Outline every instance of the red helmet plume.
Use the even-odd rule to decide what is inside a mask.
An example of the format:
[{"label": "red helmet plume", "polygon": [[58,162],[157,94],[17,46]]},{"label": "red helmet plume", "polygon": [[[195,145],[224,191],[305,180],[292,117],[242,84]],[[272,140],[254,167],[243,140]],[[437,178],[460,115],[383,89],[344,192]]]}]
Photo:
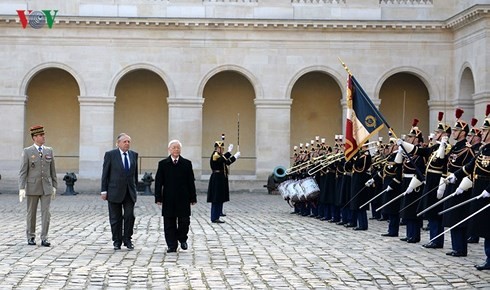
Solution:
[{"label": "red helmet plume", "polygon": [[439,112],[438,115],[438,121],[441,122],[443,120],[444,112]]},{"label": "red helmet plume", "polygon": [[457,108],[455,112],[456,119],[462,118],[461,117],[463,114],[464,112],[465,111],[460,108]]}]

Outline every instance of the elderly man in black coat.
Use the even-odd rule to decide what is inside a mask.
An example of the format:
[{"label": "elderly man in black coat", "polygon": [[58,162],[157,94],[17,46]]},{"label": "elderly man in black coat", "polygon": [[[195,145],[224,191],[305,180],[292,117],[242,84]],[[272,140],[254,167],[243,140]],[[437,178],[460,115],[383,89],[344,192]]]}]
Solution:
[{"label": "elderly man in black coat", "polygon": [[166,253],[177,252],[178,241],[183,251],[188,248],[187,241],[190,222],[191,209],[191,205],[196,204],[197,200],[194,174],[191,161],[180,156],[182,144],[177,140],[171,140],[168,146],[169,156],[158,163],[158,167],[155,179],[155,203],[162,206],[162,214],[164,221],[164,228],[165,238],[168,248]]}]

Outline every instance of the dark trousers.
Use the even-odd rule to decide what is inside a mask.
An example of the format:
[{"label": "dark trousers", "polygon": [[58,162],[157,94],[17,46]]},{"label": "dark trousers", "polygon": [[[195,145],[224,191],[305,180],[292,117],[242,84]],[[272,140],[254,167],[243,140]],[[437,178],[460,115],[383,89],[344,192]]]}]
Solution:
[{"label": "dark trousers", "polygon": [[318,205],[316,204],[311,202],[310,204],[309,202],[309,206],[311,209],[311,216],[314,217],[318,216]]},{"label": "dark trousers", "polygon": [[388,214],[389,223],[388,226],[388,233],[391,235],[398,235],[399,233],[400,219],[399,214]]},{"label": "dark trousers", "polygon": [[486,257],[486,263],[490,263],[490,239],[486,238],[484,240],[484,250]]},{"label": "dark trousers", "polygon": [[416,218],[412,219],[413,218],[407,218],[405,219],[406,223],[406,234],[407,238],[420,241],[421,231],[421,220]]},{"label": "dark trousers", "polygon": [[185,217],[163,217],[164,223],[164,230],[165,238],[167,245],[169,249],[176,249],[178,245],[177,243],[178,241],[182,243],[187,241],[188,237],[187,235],[189,230],[190,221],[190,217],[189,216]]},{"label": "dark trousers", "polygon": [[350,218],[349,219],[349,223],[355,227],[357,226],[358,218],[358,210],[349,210],[349,214]]},{"label": "dark trousers", "polygon": [[363,209],[362,209],[355,211],[357,212],[358,228],[363,229],[368,229],[368,224],[367,211]]},{"label": "dark trousers", "polygon": [[[430,219],[428,220],[429,232],[429,236],[430,240],[431,240],[435,237],[440,234],[444,231],[444,228],[442,223],[442,219],[438,218],[440,219]],[[442,235],[442,236],[433,241],[436,245],[443,247],[444,243],[444,235]]]},{"label": "dark trousers", "polygon": [[338,206],[332,205],[331,204],[330,210],[332,218],[332,221],[336,222],[340,221],[340,208]]},{"label": "dark trousers", "polygon": [[343,223],[348,223],[350,222],[349,218],[350,220],[350,210],[346,207],[344,207],[341,211],[341,218]]},{"label": "dark trousers", "polygon": [[318,210],[317,217],[320,218],[324,218],[325,216],[325,207],[327,207],[323,204],[319,203],[317,206]]},{"label": "dark trousers", "polygon": [[221,203],[211,203],[211,220],[212,222],[217,220],[219,219],[221,214],[222,214],[223,205],[222,201]]},{"label": "dark trousers", "polygon": [[467,253],[467,244],[468,246],[467,239],[467,228],[465,227],[456,227],[450,231],[451,234],[452,250],[455,251],[462,253]]},{"label": "dark trousers", "polygon": [[131,241],[132,237],[135,218],[134,213],[134,202],[131,198],[129,193],[126,193],[125,197],[122,203],[118,203],[108,202],[109,212],[109,218],[111,227],[112,235],[112,239],[114,243],[120,244],[123,242]]}]

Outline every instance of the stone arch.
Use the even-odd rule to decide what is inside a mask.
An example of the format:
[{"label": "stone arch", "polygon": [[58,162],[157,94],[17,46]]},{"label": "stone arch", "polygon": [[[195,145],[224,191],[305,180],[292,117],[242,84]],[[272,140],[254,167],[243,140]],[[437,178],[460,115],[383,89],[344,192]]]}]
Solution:
[{"label": "stone arch", "polygon": [[128,73],[132,71],[139,70],[148,70],[158,75],[164,82],[168,89],[169,98],[176,95],[175,91],[175,87],[173,83],[166,73],[157,67],[151,64],[143,63],[137,63],[139,64],[134,64],[127,66],[117,73],[113,78],[110,85],[108,93],[109,96],[114,96],[116,88],[120,80]]},{"label": "stone arch", "polygon": [[408,73],[412,74],[416,76],[423,82],[427,89],[429,94],[429,99],[433,96],[440,96],[444,89],[438,86],[437,88],[431,85],[430,81],[429,83],[430,76],[423,71],[417,68],[408,66],[401,66],[403,67],[398,67],[387,71],[379,78],[375,88],[375,92],[374,96],[379,100],[379,95],[381,88],[387,79],[392,76],[398,73]]},{"label": "stone arch", "polygon": [[[461,67],[458,75],[456,84],[458,89],[456,91],[457,95],[455,99],[462,100],[472,101],[472,96],[475,92],[476,88],[475,80],[472,67],[469,62],[464,62]],[[471,94],[465,95],[464,92],[471,92]]]},{"label": "stone arch", "polygon": [[221,72],[228,71],[233,71],[237,72],[245,77],[252,85],[255,93],[256,99],[263,99],[263,93],[262,88],[259,81],[254,74],[242,67],[235,65],[227,64],[229,65],[222,65],[215,68],[207,72],[200,83],[198,87],[197,94],[198,97],[203,98],[203,94],[205,86],[212,77]]},{"label": "stone arch", "polygon": [[30,70],[24,77],[22,81],[20,86],[19,95],[25,95],[30,82],[34,76],[45,69],[56,68],[63,70],[69,73],[76,81],[79,87],[80,95],[85,95],[86,91],[86,87],[84,82],[80,75],[72,68],[65,64],[57,62],[48,62],[46,63],[40,64]]},{"label": "stone arch", "polygon": [[345,93],[346,82],[342,82],[342,75],[329,67],[320,65],[318,66],[312,66],[306,67],[297,72],[291,79],[287,87],[284,98],[286,99],[290,99],[292,90],[299,78],[308,73],[316,71],[325,73],[334,79],[341,89],[342,93],[342,97],[343,95],[344,97]]}]

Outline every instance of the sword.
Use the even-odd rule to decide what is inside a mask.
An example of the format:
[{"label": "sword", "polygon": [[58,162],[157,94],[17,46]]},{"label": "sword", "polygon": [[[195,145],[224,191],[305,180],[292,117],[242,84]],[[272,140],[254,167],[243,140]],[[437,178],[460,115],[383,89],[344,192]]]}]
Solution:
[{"label": "sword", "polygon": [[406,192],[404,192],[402,193],[386,203],[374,211],[378,212],[383,208],[397,200],[403,196],[406,195]]},{"label": "sword", "polygon": [[428,211],[442,203],[456,195],[457,194],[453,193],[440,200],[435,203],[422,211],[417,214],[417,218],[418,217],[424,213]]},{"label": "sword", "polygon": [[432,192],[439,187],[439,185],[435,187],[428,191],[424,194],[422,195],[414,201],[400,210],[399,213],[403,211],[412,205],[417,202],[421,199],[427,195]]},{"label": "sword", "polygon": [[366,185],[365,185],[349,200],[341,209],[341,210],[343,209],[353,200],[366,188]]},{"label": "sword", "polygon": [[464,205],[472,201],[477,199],[480,196],[476,196],[472,198],[462,202],[449,208],[442,211],[437,214],[441,215],[452,210]]},{"label": "sword", "polygon": [[386,189],[382,191],[374,197],[368,201],[364,204],[359,207],[360,208],[364,207],[365,206],[380,196],[385,192],[387,191],[387,187]]},{"label": "sword", "polygon": [[443,232],[430,240],[429,243],[433,241],[451,230],[476,215],[487,208],[490,207],[490,203],[488,204],[472,214],[462,220],[453,226]]}]

